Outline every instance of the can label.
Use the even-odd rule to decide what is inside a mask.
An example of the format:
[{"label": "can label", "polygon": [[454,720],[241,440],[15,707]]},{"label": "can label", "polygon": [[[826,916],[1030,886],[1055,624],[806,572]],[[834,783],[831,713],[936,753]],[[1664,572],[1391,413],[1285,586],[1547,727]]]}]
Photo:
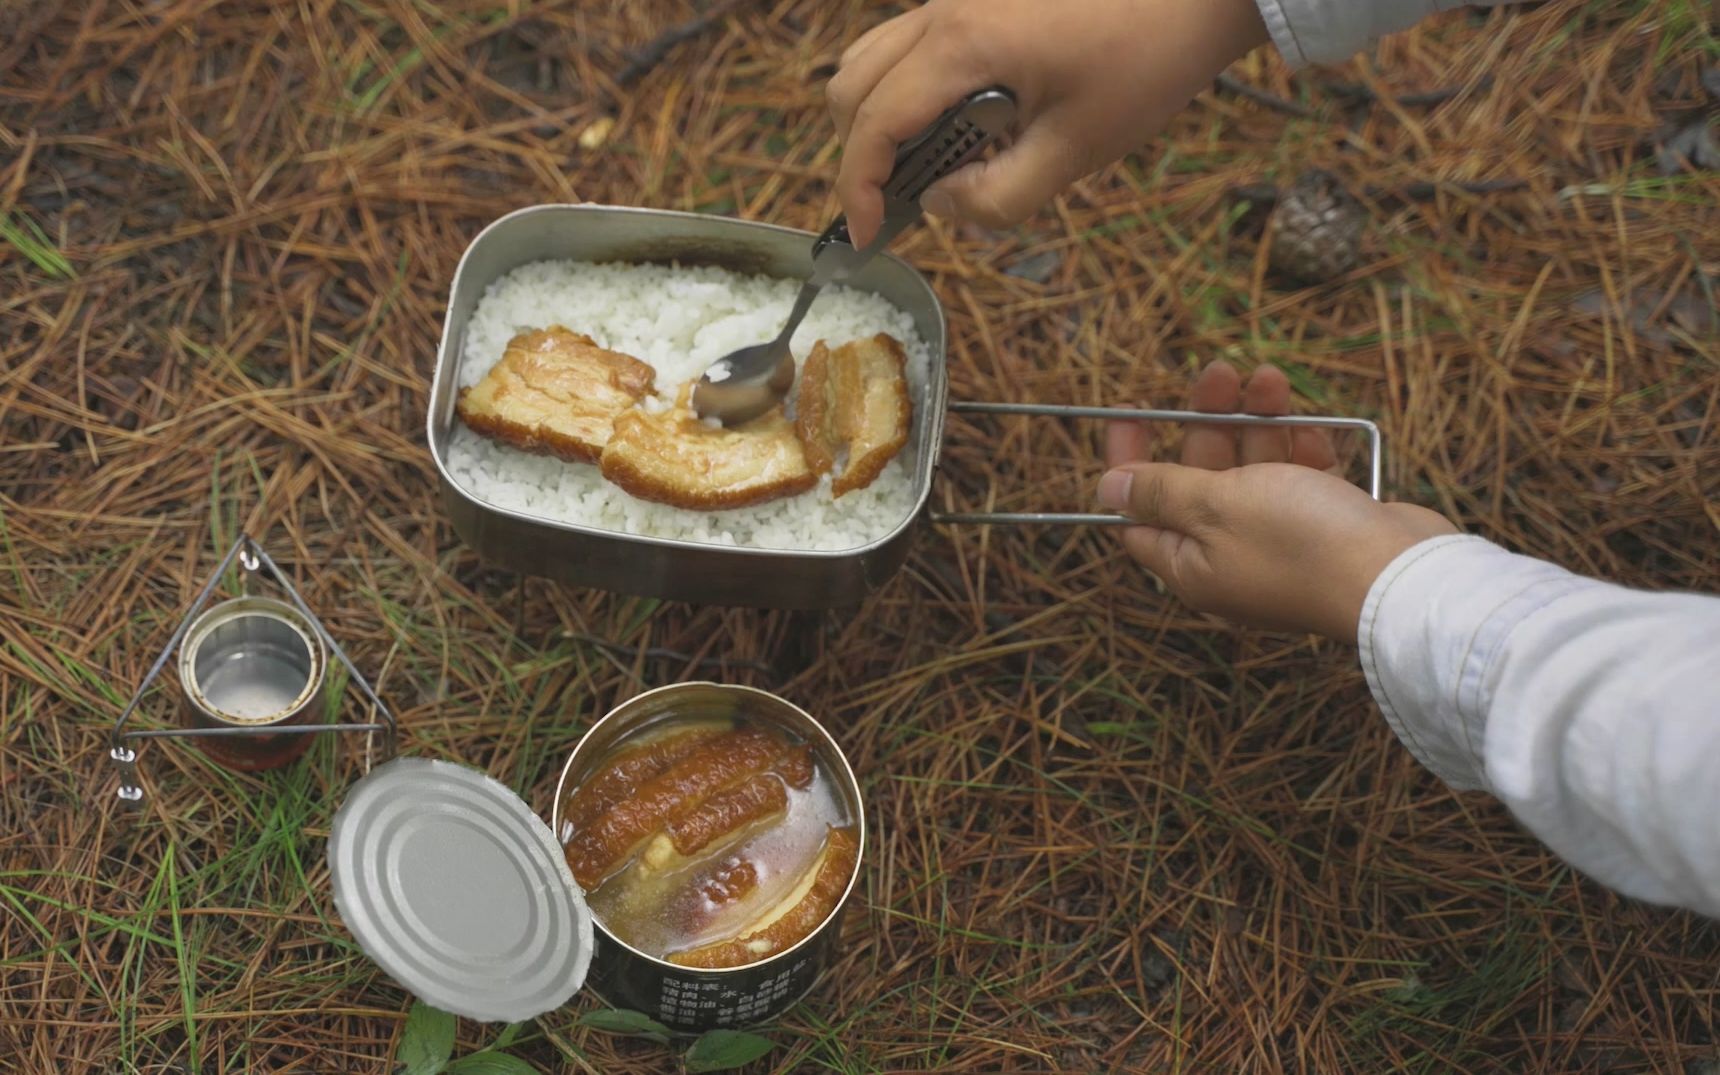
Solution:
[{"label": "can label", "polygon": [[840,928],[840,916],[828,920],[820,931],[795,952],[757,966],[710,972],[690,971],[647,960],[617,944],[599,925],[597,950],[592,965],[592,989],[613,1006],[640,1011],[679,1033],[699,1033],[711,1029],[744,1027],[773,1020],[792,1008],[817,982]]},{"label": "can label", "polygon": [[771,1017],[780,1005],[795,995],[795,983],[805,977],[812,964],[802,957],[788,967],[772,975],[745,992],[722,980],[696,982],[665,979],[658,1000],[659,1013],[670,1023],[696,1024],[709,1020],[716,1026],[744,1025]]}]

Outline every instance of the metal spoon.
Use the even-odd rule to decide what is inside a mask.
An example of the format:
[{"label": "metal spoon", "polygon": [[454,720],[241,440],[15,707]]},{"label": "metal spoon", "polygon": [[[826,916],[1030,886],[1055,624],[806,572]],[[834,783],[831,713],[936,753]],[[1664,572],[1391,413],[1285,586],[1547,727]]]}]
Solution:
[{"label": "metal spoon", "polygon": [[919,135],[899,148],[894,168],[884,187],[885,216],[878,234],[864,249],[854,249],[844,217],[839,217],[814,243],[811,273],[796,298],[787,321],[773,341],[736,350],[710,366],[692,392],[692,406],[700,417],[715,417],[730,426],[752,420],[780,402],[793,384],[796,367],[788,343],[822,287],[848,279],[920,216],[919,198],[933,183],[970,162],[1013,121],[1017,105],[1013,93],[1000,87],[977,92],[948,110]]}]

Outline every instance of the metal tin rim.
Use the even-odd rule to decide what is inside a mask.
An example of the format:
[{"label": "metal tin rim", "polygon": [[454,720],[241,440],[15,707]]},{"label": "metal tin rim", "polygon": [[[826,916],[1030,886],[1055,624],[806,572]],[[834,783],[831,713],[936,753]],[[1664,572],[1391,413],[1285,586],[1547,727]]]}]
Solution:
[{"label": "metal tin rim", "polygon": [[[860,876],[866,849],[866,820],[858,782],[845,754],[824,726],[801,707],[773,693],[749,686],[703,681],[687,681],[655,688],[633,696],[611,709],[588,730],[570,752],[557,783],[549,823],[552,834],[559,832],[561,825],[560,813],[567,782],[575,761],[588,741],[625,710],[649,698],[694,687],[711,688],[744,696],[762,697],[790,708],[816,729],[824,744],[841,766],[838,776],[852,796],[858,836],[856,859],[848,881],[830,913],[794,945],[764,960],[731,968],[697,969],[697,973],[716,975],[745,971],[751,971],[788,958],[810,942],[844,909]],[[676,973],[686,973],[695,970],[648,954],[620,939],[593,912],[592,923],[609,939],[628,952],[654,965]]]},{"label": "metal tin rim", "polygon": [[[457,480],[445,465],[434,408],[426,416],[427,437],[431,458],[444,484],[487,510],[526,524],[582,535],[602,536],[671,549],[719,549],[726,555],[772,559],[788,555],[837,560],[861,557],[885,546],[921,521],[931,497],[932,479],[941,461],[948,392],[946,377],[931,376],[920,404],[929,407],[923,456],[916,464],[916,479],[921,481],[920,493],[900,523],[889,532],[865,544],[837,550],[765,549],[746,546],[723,546],[681,539],[658,537],[558,521],[493,504]],[[709,221],[709,215],[682,211],[589,203],[548,203],[515,209],[491,222],[464,249],[449,288],[449,308],[458,294],[469,257],[490,233],[513,219],[544,212],[567,210]],[[463,347],[463,341],[450,341],[445,326],[438,349],[429,399],[439,399],[442,379],[452,373],[447,360],[449,347]],[[947,340],[947,317],[942,303],[920,273],[898,256],[886,252],[880,257],[899,264],[927,286],[941,335]],[[816,240],[816,233],[769,223],[726,218],[751,230],[768,231]],[[932,361],[943,363],[948,355],[936,355]]]},{"label": "metal tin rim", "polygon": [[[261,596],[243,596],[221,602],[205,610],[191,625],[179,650],[178,670],[182,689],[188,700],[209,718],[230,726],[262,728],[288,720],[308,705],[322,688],[325,676],[326,659],[321,640],[308,622],[295,608],[281,601]],[[217,709],[209,702],[196,678],[194,657],[200,650],[210,632],[227,620],[246,614],[270,617],[285,623],[305,644],[311,662],[306,685],[296,697],[279,711],[261,718],[243,718]]]}]

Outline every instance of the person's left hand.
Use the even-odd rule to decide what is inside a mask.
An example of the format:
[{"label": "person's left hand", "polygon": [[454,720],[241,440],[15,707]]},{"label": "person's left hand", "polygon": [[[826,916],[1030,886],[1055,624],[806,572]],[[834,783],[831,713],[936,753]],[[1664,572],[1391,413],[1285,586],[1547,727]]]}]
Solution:
[{"label": "person's left hand", "polygon": [[[1443,516],[1415,505],[1377,503],[1366,492],[1329,472],[1336,460],[1328,435],[1319,430],[1191,425],[1185,436],[1180,464],[1145,462],[1149,446],[1145,425],[1114,421],[1107,429],[1107,472],[1098,489],[1100,503],[1144,523],[1122,532],[1126,551],[1190,606],[1245,625],[1319,633],[1354,643],[1363,606],[1375,578],[1402,552],[1428,538],[1457,531]],[[1221,361],[1206,368],[1193,386],[1193,410],[1278,415],[1288,413],[1290,384],[1282,372],[1271,366],[1258,368],[1245,385],[1235,370]]]}]

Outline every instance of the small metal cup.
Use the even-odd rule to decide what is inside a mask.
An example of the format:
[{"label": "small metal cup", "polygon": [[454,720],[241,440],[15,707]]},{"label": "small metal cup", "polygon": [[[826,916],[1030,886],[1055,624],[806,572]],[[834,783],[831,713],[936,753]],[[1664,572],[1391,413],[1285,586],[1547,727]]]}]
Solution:
[{"label": "small metal cup", "polygon": [[179,674],[192,726],[216,729],[253,729],[255,734],[202,736],[197,741],[206,754],[227,767],[242,771],[258,771],[282,766],[296,760],[310,746],[310,734],[267,735],[262,729],[310,722],[324,682],[326,655],[317,633],[297,610],[283,602],[261,597],[242,597],[211,606],[192,624],[179,651]]}]

